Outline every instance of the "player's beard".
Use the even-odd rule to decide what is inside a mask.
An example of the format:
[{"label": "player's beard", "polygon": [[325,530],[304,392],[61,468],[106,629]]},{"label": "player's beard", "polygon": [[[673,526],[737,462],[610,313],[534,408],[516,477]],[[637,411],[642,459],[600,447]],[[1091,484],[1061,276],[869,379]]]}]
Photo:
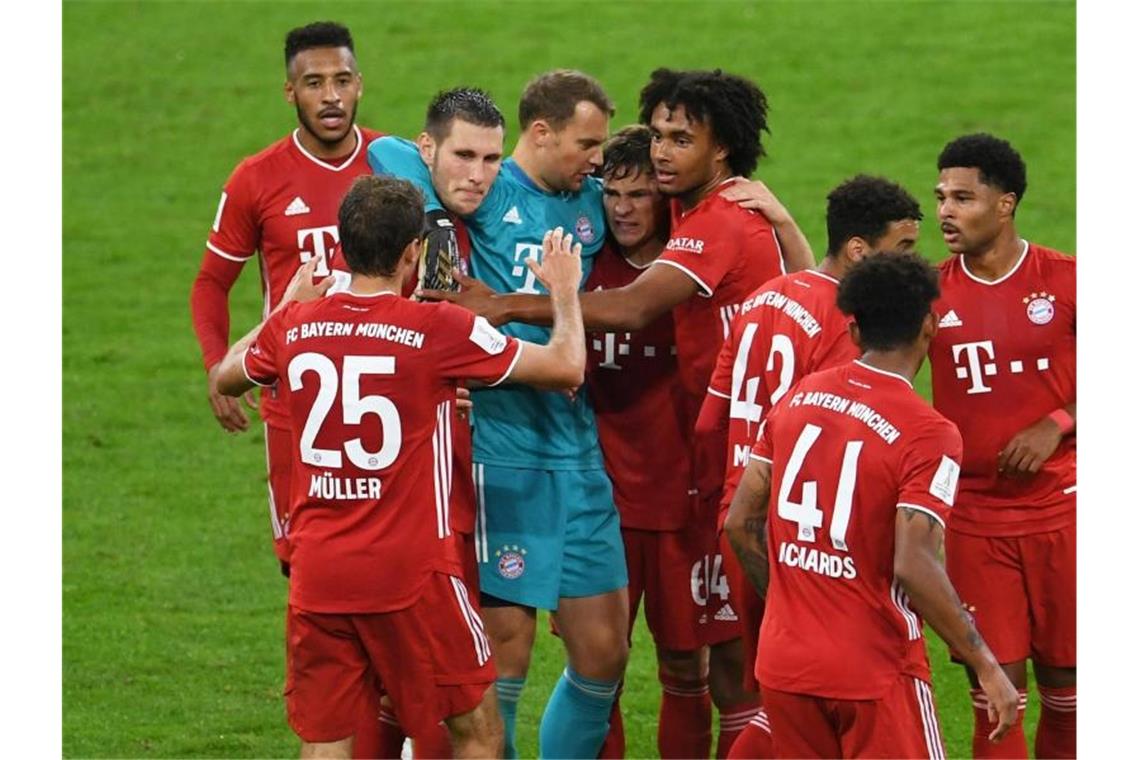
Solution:
[{"label": "player's beard", "polygon": [[346,112],[348,117],[342,134],[335,138],[329,139],[322,138],[299,104],[295,104],[298,120],[302,127],[315,139],[327,148],[332,148],[336,146],[350,134],[355,123],[356,112],[358,104],[354,104],[351,110]]}]

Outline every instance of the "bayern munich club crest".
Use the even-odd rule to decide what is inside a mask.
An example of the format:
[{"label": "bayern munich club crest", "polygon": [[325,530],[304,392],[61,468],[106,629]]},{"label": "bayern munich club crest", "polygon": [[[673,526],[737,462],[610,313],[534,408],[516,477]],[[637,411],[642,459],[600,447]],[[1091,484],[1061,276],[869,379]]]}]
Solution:
[{"label": "bayern munich club crest", "polygon": [[578,241],[584,244],[589,244],[595,241],[595,232],[589,219],[584,213],[580,213],[575,225],[575,236]]},{"label": "bayern munich club crest", "polygon": [[1035,292],[1022,299],[1026,306],[1026,313],[1029,320],[1036,325],[1045,325],[1052,321],[1055,315],[1055,296],[1044,292],[1040,293]]},{"label": "bayern munich club crest", "polygon": [[526,565],[525,560],[526,550],[516,545],[505,545],[500,549],[496,551],[498,573],[504,578],[510,580],[517,579],[524,573]]}]

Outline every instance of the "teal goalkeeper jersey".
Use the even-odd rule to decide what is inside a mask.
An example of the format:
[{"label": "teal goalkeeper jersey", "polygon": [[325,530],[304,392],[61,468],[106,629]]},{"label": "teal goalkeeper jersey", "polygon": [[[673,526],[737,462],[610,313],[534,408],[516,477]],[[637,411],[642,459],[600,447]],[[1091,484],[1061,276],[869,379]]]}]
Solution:
[{"label": "teal goalkeeper jersey", "polygon": [[[471,273],[498,292],[547,293],[524,262],[528,258],[540,258],[544,232],[560,226],[582,244],[583,284],[603,243],[605,231],[601,182],[590,176],[578,192],[549,193],[540,188],[508,157],[479,209],[464,219],[471,240]],[[501,466],[555,470],[603,468],[592,404],[584,385],[573,401],[563,393],[510,385],[473,392],[473,449],[475,462]],[[428,209],[441,208],[415,144],[401,138],[385,137],[370,143],[367,157],[374,172],[412,180],[425,194]],[[549,328],[513,323],[503,326],[503,333],[540,344],[548,342]]]}]

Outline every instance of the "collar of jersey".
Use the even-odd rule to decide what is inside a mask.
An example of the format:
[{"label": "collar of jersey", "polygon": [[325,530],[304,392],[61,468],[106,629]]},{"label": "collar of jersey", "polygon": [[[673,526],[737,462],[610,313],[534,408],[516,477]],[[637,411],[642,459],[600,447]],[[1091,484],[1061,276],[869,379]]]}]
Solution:
[{"label": "collar of jersey", "polygon": [[573,193],[568,192],[556,192],[548,191],[539,186],[534,180],[528,176],[511,156],[504,162],[503,167],[518,183],[531,190],[542,195],[551,197],[568,196]]},{"label": "collar of jersey", "polygon": [[362,294],[350,290],[340,291],[345,295],[357,298],[374,298],[380,296],[389,295],[396,296],[397,294],[393,291],[389,290],[385,290],[374,293]]},{"label": "collar of jersey", "polygon": [[338,165],[331,164],[313,155],[306,150],[301,143],[298,136],[300,131],[299,127],[294,130],[292,134],[292,140],[294,145],[301,153],[305,157],[314,163],[322,167],[335,172],[339,172],[351,165],[359,153],[363,145],[364,141],[363,136],[356,124],[353,124],[352,128],[356,138],[356,146],[350,155]]},{"label": "collar of jersey", "polygon": [[911,381],[899,374],[874,367],[858,359],[855,359],[854,363],[865,369],[874,373],[894,378],[904,383],[913,390],[913,385]]},{"label": "collar of jersey", "polygon": [[965,275],[975,282],[987,286],[995,286],[1011,278],[1020,268],[1026,259],[1029,249],[1028,240],[1022,239],[1023,249],[1017,261],[1011,270],[997,279],[992,281],[988,281],[980,278],[973,274],[968,268],[964,254],[959,254],[958,256],[961,267]]}]

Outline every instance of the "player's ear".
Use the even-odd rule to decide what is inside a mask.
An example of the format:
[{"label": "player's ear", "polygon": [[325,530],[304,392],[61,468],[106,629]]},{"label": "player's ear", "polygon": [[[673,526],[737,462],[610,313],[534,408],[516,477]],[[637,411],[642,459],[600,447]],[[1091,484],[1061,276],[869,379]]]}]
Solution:
[{"label": "player's ear", "polygon": [[419,255],[422,248],[423,238],[417,237],[410,242],[401,253],[401,265],[406,266],[414,266],[418,261]]},{"label": "player's ear", "polygon": [[852,319],[848,325],[848,335],[853,344],[862,351],[861,334],[857,323]]},{"label": "player's ear", "polygon": [[729,153],[728,149],[723,146],[718,144],[717,149],[714,155],[714,161],[723,161],[727,163]]},{"label": "player's ear", "polygon": [[1007,216],[1012,217],[1016,208],[1017,203],[1017,199],[1015,194],[1011,192],[1002,194],[999,198],[998,203],[999,214],[1004,217]]},{"label": "player's ear", "polygon": [[548,122],[543,119],[535,119],[526,130],[531,133],[532,140],[537,147],[545,147],[553,133]]},{"label": "player's ear", "polygon": [[423,131],[417,136],[416,141],[420,156],[424,163],[430,167],[433,165],[436,152],[436,145],[434,139],[427,131]]},{"label": "player's ear", "polygon": [[844,248],[846,257],[851,264],[857,263],[863,259],[871,249],[866,240],[858,236],[854,236],[847,241]]},{"label": "player's ear", "polygon": [[940,318],[939,314],[932,308],[924,319],[922,329],[922,336],[927,343],[932,341],[938,330],[938,326]]},{"label": "player's ear", "polygon": [[291,81],[287,79],[284,85],[284,93],[286,101],[291,104],[295,104],[296,100],[295,90]]}]

